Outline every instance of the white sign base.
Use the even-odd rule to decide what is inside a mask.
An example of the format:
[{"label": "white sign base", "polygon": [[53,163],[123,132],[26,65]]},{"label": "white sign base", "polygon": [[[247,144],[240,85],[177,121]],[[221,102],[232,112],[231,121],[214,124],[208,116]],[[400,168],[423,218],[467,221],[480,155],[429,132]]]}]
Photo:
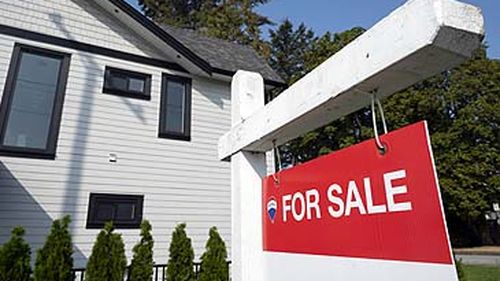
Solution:
[{"label": "white sign base", "polygon": [[318,280],[359,280],[382,281],[428,281],[451,280],[458,281],[454,265],[432,264],[426,263],[406,262],[342,257],[279,253],[273,253],[265,252],[265,261],[266,267],[264,280],[278,280],[295,281]]}]

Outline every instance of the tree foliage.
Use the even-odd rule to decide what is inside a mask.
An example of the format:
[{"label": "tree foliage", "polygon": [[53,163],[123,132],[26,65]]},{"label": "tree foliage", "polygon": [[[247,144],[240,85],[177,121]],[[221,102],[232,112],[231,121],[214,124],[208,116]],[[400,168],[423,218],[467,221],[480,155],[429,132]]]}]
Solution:
[{"label": "tree foliage", "polygon": [[212,227],[209,232],[209,238],[205,246],[206,250],[201,259],[201,271],[199,281],[225,281],[229,280],[228,275],[227,257],[227,253],[226,246],[222,238],[219,234],[216,227]]},{"label": "tree foliage", "polygon": [[17,227],[12,230],[10,240],[5,243],[0,249],[0,281],[29,281],[31,273],[30,256],[31,252],[29,244],[24,239],[25,230],[21,227]]},{"label": "tree foliage", "polygon": [[131,269],[130,277],[130,281],[151,281],[153,276],[153,248],[154,244],[153,237],[151,233],[152,229],[151,225],[148,220],[144,220],[141,224],[141,239],[138,244],[135,245],[133,249],[133,258],[131,264],[130,271]]},{"label": "tree foliage", "polygon": [[88,262],[85,277],[85,281],[123,281],[127,264],[123,240],[120,234],[114,233],[114,228],[112,223],[108,222],[103,229],[98,235]]},{"label": "tree foliage", "polygon": [[156,21],[154,22],[162,23],[174,26],[189,28],[195,28],[198,24],[197,14],[204,8],[208,6],[216,5],[221,1],[215,0],[162,0],[139,0],[139,4],[145,15]]},{"label": "tree foliage", "polygon": [[203,34],[214,37],[233,42],[250,45],[256,49],[262,55],[267,56],[269,52],[268,46],[261,38],[261,26],[271,23],[269,19],[259,14],[255,10],[258,6],[267,3],[269,0],[190,0],[186,1],[170,0],[139,0],[139,4],[144,13],[158,23],[196,30]]},{"label": "tree foliage", "polygon": [[175,230],[173,231],[172,236],[171,243],[169,249],[169,258],[167,266],[167,280],[172,281],[194,281],[195,277],[193,265],[194,253],[191,242],[191,240],[187,235],[185,229],[187,225],[183,223],[176,226]]},{"label": "tree foliage", "polygon": [[71,221],[70,216],[66,216],[61,219],[55,220],[52,225],[50,232],[43,247],[38,251],[35,265],[34,278],[35,281],[44,281],[48,280],[55,281],[72,281],[72,275],[73,261],[72,254],[73,252],[71,235],[69,231],[69,225]]},{"label": "tree foliage", "polygon": [[292,23],[292,22],[286,19],[274,30],[270,30],[270,52],[269,63],[272,68],[290,85],[300,77],[306,73],[305,58],[306,54],[311,50],[311,45],[315,38],[315,34],[302,23],[295,30]]},{"label": "tree foliage", "polygon": [[313,41],[310,50],[307,51],[305,55],[305,68],[307,72],[312,70],[331,56],[340,50],[348,44],[364,33],[365,29],[361,27],[355,27],[348,30],[339,33],[335,33],[327,32],[322,36]]},{"label": "tree foliage", "polygon": [[[286,165],[291,165],[310,160],[318,156],[326,154],[336,149],[345,147],[364,139],[369,136],[371,132],[367,126],[371,121],[371,117],[368,107],[351,115],[344,117],[321,128],[310,132],[286,144],[280,148],[282,161]],[[309,72],[345,46],[364,32],[364,28],[356,27],[340,33],[333,34],[328,32],[322,36],[313,40],[310,47],[304,54],[304,74]],[[303,75],[298,75],[295,79],[300,79]]]},{"label": "tree foliage", "polygon": [[478,51],[474,58],[459,67],[418,84],[390,98],[385,102],[388,121],[393,129],[424,119],[428,120],[434,153],[452,242],[456,246],[468,246],[492,243],[491,238],[486,230],[484,213],[490,209],[492,204],[500,201],[500,169],[498,164],[500,159],[500,62],[488,59],[483,48]]}]

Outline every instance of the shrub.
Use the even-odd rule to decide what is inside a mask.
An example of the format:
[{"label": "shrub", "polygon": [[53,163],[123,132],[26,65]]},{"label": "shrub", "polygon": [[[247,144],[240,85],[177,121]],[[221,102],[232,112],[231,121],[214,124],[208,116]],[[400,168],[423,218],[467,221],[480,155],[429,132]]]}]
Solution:
[{"label": "shrub", "polygon": [[194,252],[192,247],[191,240],[187,235],[185,229],[187,225],[183,223],[176,226],[176,227],[172,234],[172,238],[169,250],[169,258],[167,268],[167,281],[194,281],[195,277],[193,266]]},{"label": "shrub", "polygon": [[456,268],[458,275],[460,281],[467,281],[467,277],[466,277],[464,268],[463,263],[461,259],[456,259],[455,257],[455,262]]},{"label": "shrub", "polygon": [[113,232],[114,230],[113,224],[110,222],[105,225],[103,230],[98,234],[96,241],[93,247],[91,255],[88,262],[85,277],[85,281],[123,281],[126,269],[127,262],[126,259],[124,245],[121,235]]},{"label": "shrub", "polygon": [[31,252],[29,244],[24,239],[25,230],[21,227],[17,227],[12,230],[12,234],[10,240],[4,244],[0,250],[0,281],[29,281],[31,273],[30,256]]},{"label": "shrub", "polygon": [[228,268],[226,260],[227,258],[227,253],[226,246],[223,240],[219,234],[216,227],[212,227],[209,232],[209,238],[205,246],[206,250],[201,259],[201,264],[200,281],[225,281],[229,280],[228,275]]},{"label": "shrub", "polygon": [[48,280],[55,281],[72,281],[72,272],[73,264],[72,253],[73,253],[71,236],[68,228],[71,221],[70,216],[66,216],[61,219],[53,222],[50,232],[43,247],[37,252],[37,256],[35,264],[34,277],[35,281],[44,281]]},{"label": "shrub", "polygon": [[145,219],[141,224],[141,239],[139,243],[134,246],[133,251],[133,258],[131,263],[130,272],[130,281],[151,281],[153,276],[153,248],[154,242],[151,233],[152,228],[150,223]]}]

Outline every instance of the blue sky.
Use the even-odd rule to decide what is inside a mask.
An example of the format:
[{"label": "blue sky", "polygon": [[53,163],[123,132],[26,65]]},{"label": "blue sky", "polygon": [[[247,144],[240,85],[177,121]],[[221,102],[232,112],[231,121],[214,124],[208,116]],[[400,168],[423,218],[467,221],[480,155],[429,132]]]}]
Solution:
[{"label": "blue sky", "polygon": [[[321,35],[327,31],[337,32],[345,30],[355,26],[360,26],[365,28],[369,28],[393,10],[407,1],[405,0],[272,0],[267,4],[258,8],[258,10],[261,14],[265,15],[278,24],[283,20],[287,18],[296,24],[303,22],[314,31],[317,35]],[[461,1],[473,4],[482,8],[486,23],[486,40],[489,46],[488,53],[489,57],[496,58],[500,58],[500,0],[463,0]],[[137,8],[137,0],[126,0]],[[264,30],[264,35],[267,35],[267,29],[272,28],[267,26]]]}]

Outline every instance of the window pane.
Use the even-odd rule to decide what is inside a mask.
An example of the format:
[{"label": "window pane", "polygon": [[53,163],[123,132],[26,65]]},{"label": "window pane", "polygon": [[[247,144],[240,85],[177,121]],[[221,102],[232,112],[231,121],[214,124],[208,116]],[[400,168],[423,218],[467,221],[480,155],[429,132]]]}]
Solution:
[{"label": "window pane", "polygon": [[167,104],[165,120],[166,131],[170,132],[183,133],[184,131],[184,121],[185,99],[185,85],[178,82],[168,81],[167,86]]},{"label": "window pane", "polygon": [[126,91],[127,89],[127,77],[123,75],[114,72],[110,72],[109,76],[107,80],[108,86],[108,88],[121,90]]},{"label": "window pane", "polygon": [[108,203],[99,203],[101,204],[97,204],[96,216],[97,220],[107,222],[113,220],[113,216],[114,210],[113,205]]},{"label": "window pane", "polygon": [[115,219],[120,221],[133,220],[135,211],[134,204],[132,203],[119,203],[118,205],[117,203],[117,208],[116,215]]},{"label": "window pane", "polygon": [[131,91],[143,93],[144,91],[145,83],[144,79],[133,78],[129,78],[129,84],[128,88],[130,92]]},{"label": "window pane", "polygon": [[29,53],[22,53],[21,56],[16,80],[14,86],[14,91],[11,105],[3,144],[7,146],[41,149],[46,149],[52,116],[52,114],[59,76],[59,72],[61,65],[61,60],[55,58]]}]

